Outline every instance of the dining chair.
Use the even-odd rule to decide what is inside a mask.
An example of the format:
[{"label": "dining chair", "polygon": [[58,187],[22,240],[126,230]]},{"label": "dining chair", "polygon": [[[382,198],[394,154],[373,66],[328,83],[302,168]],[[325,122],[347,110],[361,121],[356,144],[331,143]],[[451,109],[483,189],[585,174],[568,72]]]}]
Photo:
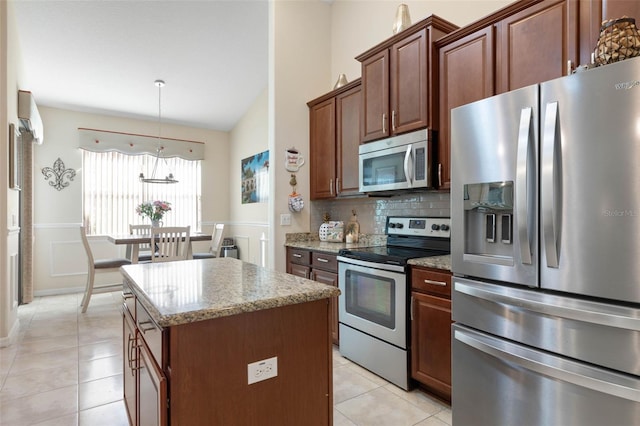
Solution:
[{"label": "dining chair", "polygon": [[81,303],[82,309],[82,313],[86,312],[92,295],[94,294],[110,292],[122,290],[122,283],[114,284],[104,284],[97,286],[94,285],[96,272],[117,272],[121,266],[131,264],[131,260],[124,258],[111,258],[95,260],[86,235],[85,227],[81,225],[80,230],[82,241],[88,260],[88,274],[84,296]]},{"label": "dining chair", "polygon": [[[138,263],[150,262],[152,256],[151,245],[148,243],[138,244]],[[130,224],[129,229],[130,235],[149,235],[151,230],[151,225],[147,224],[138,225],[134,225]]]},{"label": "dining chair", "polygon": [[165,227],[151,228],[151,246],[155,248],[152,254],[152,262],[164,262],[180,260],[186,260],[188,255],[190,243],[190,226],[185,227]]},{"label": "dining chair", "polygon": [[214,233],[212,237],[210,246],[208,252],[193,253],[193,259],[203,259],[219,257],[222,240],[224,229],[224,224],[220,223],[216,223],[214,229]]}]

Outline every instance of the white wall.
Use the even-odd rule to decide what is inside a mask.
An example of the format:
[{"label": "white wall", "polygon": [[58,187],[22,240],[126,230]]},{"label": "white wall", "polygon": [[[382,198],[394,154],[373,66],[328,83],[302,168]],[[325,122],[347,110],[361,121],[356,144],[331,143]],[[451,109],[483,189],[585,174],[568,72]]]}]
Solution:
[{"label": "white wall", "polygon": [[[332,86],[330,73],[331,51],[329,32],[331,27],[331,5],[323,1],[277,1],[270,3],[269,66],[269,144],[272,161],[273,173],[272,198],[274,202],[270,210],[269,222],[274,224],[270,237],[270,251],[274,253],[270,265],[274,270],[285,271],[285,232],[309,232],[310,215],[308,207],[297,213],[291,213],[291,226],[280,226],[280,214],[290,214],[288,203],[290,173],[283,166],[285,149],[295,146],[303,156],[309,157],[309,115],[306,102],[330,90]],[[308,165],[304,165],[297,174],[298,190],[308,203],[309,197],[309,172]]]},{"label": "white wall", "polygon": [[[34,253],[34,294],[38,296],[64,291],[76,291],[84,287],[86,266],[78,232],[78,228],[82,221],[82,180],[85,172],[82,168],[81,152],[78,146],[79,138],[77,128],[82,127],[131,133],[157,135],[157,122],[137,120],[44,107],[40,107],[46,136],[44,144],[35,147],[34,160],[34,234],[35,238]],[[214,221],[227,220],[229,212],[227,200],[229,196],[228,173],[228,133],[166,124],[162,124],[163,137],[188,139],[205,142],[205,159],[203,163],[202,207],[203,231],[210,231]],[[76,169],[76,176],[69,186],[59,191],[49,185],[40,172],[43,167],[51,167],[57,158],[61,158],[67,168]],[[98,241],[93,244],[98,253],[96,257],[115,255],[117,250],[108,243]],[[193,248],[197,251],[206,251],[207,243],[200,243]]]},{"label": "white wall", "polygon": [[[263,258],[262,254],[261,239],[269,235],[269,208],[270,202],[266,202],[242,204],[241,189],[241,160],[269,149],[268,138],[268,91],[266,87],[230,133],[229,154],[229,162],[230,167],[228,180],[230,189],[229,204],[229,220],[225,227],[225,237],[233,237],[239,249],[240,259],[260,265]],[[266,261],[268,261],[268,248],[264,250]],[[270,165],[272,160],[270,152]]]}]

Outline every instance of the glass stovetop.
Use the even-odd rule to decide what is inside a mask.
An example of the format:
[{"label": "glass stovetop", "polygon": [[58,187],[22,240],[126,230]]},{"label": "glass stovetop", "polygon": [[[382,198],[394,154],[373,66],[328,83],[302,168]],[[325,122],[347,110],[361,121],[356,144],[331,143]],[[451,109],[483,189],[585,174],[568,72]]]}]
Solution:
[{"label": "glass stovetop", "polygon": [[378,263],[390,263],[404,265],[410,259],[424,257],[431,257],[449,254],[449,252],[440,250],[424,249],[390,246],[380,246],[378,247],[372,247],[348,249],[341,249],[339,255],[345,257],[364,261],[368,261]]}]

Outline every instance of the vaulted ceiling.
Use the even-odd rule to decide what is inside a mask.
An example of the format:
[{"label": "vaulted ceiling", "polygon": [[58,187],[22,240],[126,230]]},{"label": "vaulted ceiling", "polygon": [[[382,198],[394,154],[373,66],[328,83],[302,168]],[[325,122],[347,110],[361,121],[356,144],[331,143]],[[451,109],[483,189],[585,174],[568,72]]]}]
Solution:
[{"label": "vaulted ceiling", "polygon": [[15,5],[20,51],[23,63],[20,89],[32,91],[38,105],[157,121],[159,112],[158,89],[153,83],[157,78],[167,82],[161,93],[162,121],[228,132],[267,85],[268,49],[268,0],[227,1],[209,0],[190,1],[127,0],[121,1],[85,0],[81,1],[61,0],[34,1],[16,0]]}]

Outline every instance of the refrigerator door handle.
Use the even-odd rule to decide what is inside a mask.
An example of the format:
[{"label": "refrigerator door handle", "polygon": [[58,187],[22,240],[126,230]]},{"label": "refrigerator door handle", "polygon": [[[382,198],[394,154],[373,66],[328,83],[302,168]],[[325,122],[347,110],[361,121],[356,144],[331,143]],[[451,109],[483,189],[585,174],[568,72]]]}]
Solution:
[{"label": "refrigerator door handle", "polygon": [[531,130],[532,118],[533,112],[531,107],[527,107],[522,109],[521,113],[517,149],[516,191],[516,209],[521,260],[522,264],[532,264],[532,260],[529,229],[529,211],[527,203],[528,199],[529,191],[527,187],[528,157],[532,135]]},{"label": "refrigerator door handle", "polygon": [[408,187],[412,187],[413,180],[412,165],[412,160],[411,162],[412,154],[412,145],[410,144],[407,148],[407,149],[404,160],[404,170],[407,181],[407,183]]},{"label": "refrigerator door handle", "polygon": [[637,382],[625,378],[620,375],[610,374],[603,370],[597,369],[572,361],[550,355],[486,336],[481,335],[475,336],[475,333],[464,330],[454,330],[454,339],[466,345],[474,348],[503,362],[517,365],[532,372],[581,387],[636,402],[640,402],[640,393]]},{"label": "refrigerator door handle", "polygon": [[542,188],[541,192],[543,237],[547,264],[548,267],[559,268],[559,252],[558,248],[559,228],[559,224],[557,218],[558,213],[557,198],[561,190],[557,185],[560,182],[557,179],[556,161],[555,154],[559,142],[558,121],[558,101],[547,103],[544,124],[543,145],[542,162]]},{"label": "refrigerator door handle", "polygon": [[455,292],[493,303],[512,307],[519,310],[526,310],[547,316],[574,320],[590,324],[594,324],[640,332],[640,310],[632,308],[623,308],[618,306],[613,309],[608,309],[600,305],[584,301],[570,300],[570,303],[562,303],[565,298],[559,299],[552,296],[541,294],[533,294],[529,291],[520,291],[494,286],[485,286],[474,281],[470,281],[471,285],[458,279],[453,282]]}]

